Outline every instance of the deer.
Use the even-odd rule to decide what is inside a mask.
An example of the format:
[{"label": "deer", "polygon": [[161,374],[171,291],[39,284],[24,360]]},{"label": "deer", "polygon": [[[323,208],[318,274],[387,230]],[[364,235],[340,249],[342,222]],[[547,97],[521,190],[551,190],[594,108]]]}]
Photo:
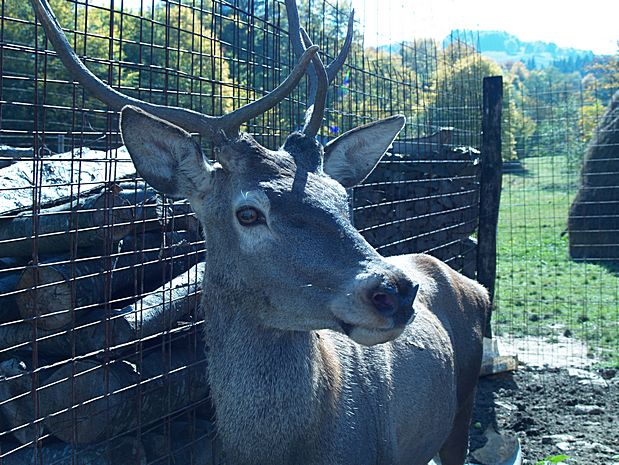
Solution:
[{"label": "deer", "polygon": [[[300,26],[295,0],[286,0],[292,45],[299,60],[286,79],[267,95],[223,116],[213,116],[182,108],[155,105],[118,92],[91,73],[73,51],[46,0],[31,0],[37,15],[62,62],[77,81],[114,111],[120,111],[120,132],[138,173],[153,187],[173,199],[187,198],[203,228],[206,245],[203,299],[208,380],[223,463],[239,465],[422,465],[438,455],[443,465],[463,464],[467,453],[469,427],[481,361],[483,329],[490,302],[486,289],[430,255],[418,254],[383,257],[357,231],[349,218],[347,189],[361,183],[375,167],[405,125],[405,117],[397,115],[354,128],[323,145],[316,139],[325,114],[327,87],[344,62],[350,48],[353,25],[351,14],[344,46],[331,64],[325,66],[306,32]],[[302,129],[289,135],[279,149],[267,149],[239,127],[246,122],[274,107],[289,94],[307,73],[310,78],[308,109]],[[211,142],[215,161],[208,162],[192,132]]]}]

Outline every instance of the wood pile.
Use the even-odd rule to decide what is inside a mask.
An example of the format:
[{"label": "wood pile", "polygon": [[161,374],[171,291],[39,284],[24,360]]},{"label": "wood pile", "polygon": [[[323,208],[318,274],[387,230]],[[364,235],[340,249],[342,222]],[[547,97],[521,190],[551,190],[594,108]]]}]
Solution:
[{"label": "wood pile", "polygon": [[450,145],[451,129],[443,129],[433,135],[423,138],[396,142],[390,153],[383,158],[379,167],[354,192],[354,223],[368,241],[384,255],[392,255],[425,252],[435,256],[471,277],[475,276],[476,241],[472,236],[477,232],[479,211],[480,152],[470,147],[454,147]]},{"label": "wood pile", "polygon": [[175,463],[211,463],[210,439],[212,435],[199,305],[203,272],[204,245],[196,218],[186,202],[170,203],[139,179],[124,147],[108,152],[81,149],[41,158],[32,157],[33,150],[1,147],[0,154],[0,359],[0,463],[9,465],[67,463],[114,465],[149,463],[170,458]]}]

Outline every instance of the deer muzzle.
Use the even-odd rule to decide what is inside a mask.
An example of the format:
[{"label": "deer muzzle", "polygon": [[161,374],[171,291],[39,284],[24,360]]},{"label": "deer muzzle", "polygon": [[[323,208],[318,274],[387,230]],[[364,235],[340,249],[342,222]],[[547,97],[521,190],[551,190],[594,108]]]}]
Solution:
[{"label": "deer muzzle", "polygon": [[414,315],[414,301],[420,286],[410,280],[404,273],[398,270],[390,270],[382,273],[362,273],[356,277],[342,296],[336,298],[332,306],[332,312],[338,321],[340,329],[353,340],[364,345],[372,345],[393,340],[401,334]]}]

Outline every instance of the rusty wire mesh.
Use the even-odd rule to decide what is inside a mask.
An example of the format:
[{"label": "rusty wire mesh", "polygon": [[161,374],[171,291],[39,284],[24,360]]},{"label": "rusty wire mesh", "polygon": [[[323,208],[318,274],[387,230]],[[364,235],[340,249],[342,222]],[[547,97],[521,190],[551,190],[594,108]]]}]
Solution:
[{"label": "rusty wire mesh", "polygon": [[[0,0],[0,179],[0,464],[94,463],[99,464],[211,463],[213,430],[201,336],[200,283],[204,245],[196,218],[187,203],[163,198],[138,177],[119,136],[117,116],[70,79],[36,21],[29,3]],[[473,69],[455,76],[450,71],[458,60],[472,55],[466,39],[453,35],[447,49],[427,39],[385,48],[364,47],[364,39],[358,32],[347,64],[329,89],[329,106],[320,136],[325,141],[355,126],[400,112],[409,118],[403,134],[371,177],[354,191],[352,212],[356,226],[384,254],[428,251],[474,277],[478,223],[479,145],[482,76]],[[176,105],[218,115],[258,98],[283,80],[295,62],[289,43],[283,3],[207,0],[92,2],[57,0],[51,4],[74,49],[96,75],[125,93],[152,102]],[[340,48],[350,7],[346,4],[317,1],[300,4],[301,19],[328,61]],[[284,103],[248,124],[246,130],[267,146],[275,148],[288,133],[300,127],[305,107],[306,88],[302,84]]]},{"label": "rusty wire mesh", "polygon": [[616,85],[601,86],[594,81],[561,81],[548,78],[527,89],[521,90],[516,96],[525,118],[506,122],[516,136],[517,150],[514,159],[505,163],[498,234],[498,264],[496,306],[493,322],[497,333],[516,340],[514,349],[521,352],[524,360],[563,365],[616,365],[619,361],[619,281],[617,274],[619,259],[619,125],[619,96]]}]

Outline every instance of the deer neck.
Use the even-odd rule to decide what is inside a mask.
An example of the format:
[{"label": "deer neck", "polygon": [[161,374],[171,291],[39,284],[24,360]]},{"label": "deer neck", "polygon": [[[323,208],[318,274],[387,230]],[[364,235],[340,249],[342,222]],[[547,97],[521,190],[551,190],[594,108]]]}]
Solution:
[{"label": "deer neck", "polygon": [[[212,400],[216,411],[218,432],[222,440],[227,459],[239,464],[254,463],[289,464],[297,456],[325,453],[324,430],[329,428],[337,411],[342,382],[342,370],[328,335],[317,332],[301,332],[283,331],[265,328],[247,316],[255,312],[255,302],[248,302],[238,297],[242,292],[226,286],[222,280],[206,275],[204,286],[205,330],[208,349],[207,353]],[[321,450],[315,449],[321,443]]]}]

